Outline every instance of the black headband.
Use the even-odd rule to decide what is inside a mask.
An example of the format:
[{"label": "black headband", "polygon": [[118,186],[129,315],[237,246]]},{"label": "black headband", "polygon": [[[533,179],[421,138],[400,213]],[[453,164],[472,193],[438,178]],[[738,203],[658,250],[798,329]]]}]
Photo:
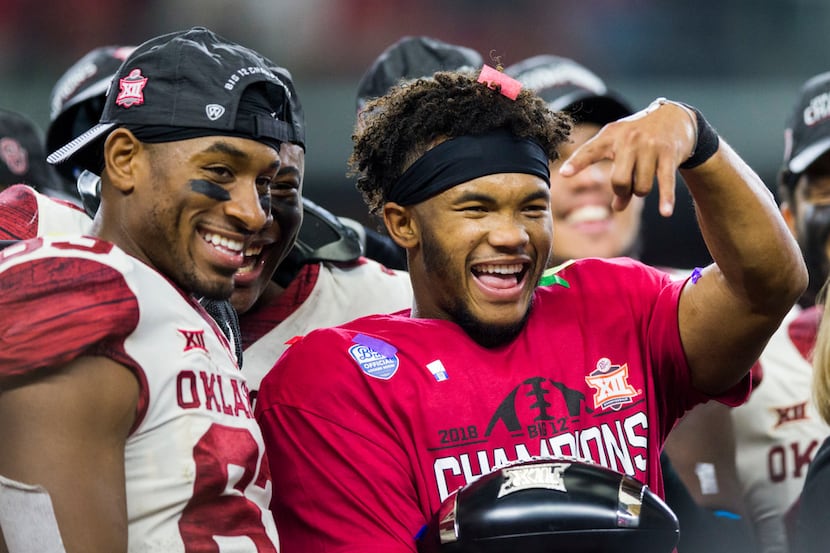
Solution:
[{"label": "black headband", "polygon": [[487,175],[506,173],[520,173],[538,176],[550,184],[549,160],[542,147],[533,139],[517,137],[503,129],[485,134],[461,136],[447,140],[429,150],[412,164],[391,187],[387,199],[404,206],[417,204],[459,184]]}]

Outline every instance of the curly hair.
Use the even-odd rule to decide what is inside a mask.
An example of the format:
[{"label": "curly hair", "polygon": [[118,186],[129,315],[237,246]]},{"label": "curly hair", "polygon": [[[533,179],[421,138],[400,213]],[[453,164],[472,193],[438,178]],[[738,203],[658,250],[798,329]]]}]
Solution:
[{"label": "curly hair", "polygon": [[515,136],[537,140],[551,161],[558,158],[557,149],[567,137],[571,128],[571,120],[565,113],[551,111],[544,101],[529,90],[522,89],[515,101],[505,97],[499,90],[478,82],[475,74],[464,72],[438,72],[433,77],[423,78],[393,87],[387,94],[368,103],[360,113],[357,128],[352,137],[354,148],[349,160],[350,175],[357,176],[357,187],[369,209],[374,215],[380,215],[390,188],[410,165],[437,143],[450,138],[483,134],[498,129],[506,129]]}]

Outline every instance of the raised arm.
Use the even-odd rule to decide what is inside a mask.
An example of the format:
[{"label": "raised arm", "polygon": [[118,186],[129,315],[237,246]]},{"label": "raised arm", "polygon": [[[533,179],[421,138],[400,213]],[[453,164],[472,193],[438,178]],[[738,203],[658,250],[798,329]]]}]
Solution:
[{"label": "raised arm", "polygon": [[[81,357],[48,375],[13,384],[3,380],[0,388],[0,475],[26,484],[43,486],[50,494],[62,539],[67,552],[127,552],[127,517],[124,458],[124,445],[135,415],[138,398],[138,381],[128,369],[108,359],[100,357]],[[36,527],[33,532],[45,531]]]},{"label": "raised arm", "polygon": [[[700,392],[720,394],[740,380],[747,372],[782,319],[807,285],[807,272],[797,245],[781,217],[772,195],[757,175],[721,138],[713,154],[694,168],[679,170],[695,201],[700,228],[714,262],[686,285],[680,299],[679,318],[681,338],[691,370],[693,384]],[[601,159],[613,159],[612,180],[618,198],[614,207],[624,208],[632,194],[643,196],[650,192],[656,179],[659,189],[661,214],[669,216],[673,208],[676,172],[696,148],[697,135],[707,137],[705,126],[698,130],[694,111],[678,104],[660,102],[632,116],[606,126],[596,137],[578,149],[559,170],[565,175],[574,173]]]}]

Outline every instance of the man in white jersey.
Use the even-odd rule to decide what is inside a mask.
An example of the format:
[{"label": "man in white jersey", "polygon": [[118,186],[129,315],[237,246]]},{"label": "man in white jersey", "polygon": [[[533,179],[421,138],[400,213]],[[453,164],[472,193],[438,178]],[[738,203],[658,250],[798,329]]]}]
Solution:
[{"label": "man in white jersey", "polygon": [[[291,91],[290,117],[293,133],[289,142],[281,145],[279,171],[271,186],[273,223],[257,235],[242,267],[235,276],[235,286],[231,301],[239,313],[244,361],[243,367],[253,404],[260,381],[294,339],[314,329],[343,323],[363,315],[392,312],[410,307],[412,296],[411,285],[406,272],[389,269],[377,261],[362,256],[360,243],[353,231],[332,214],[302,196],[305,161],[305,117],[290,74],[285,68],[275,67],[275,71]],[[287,257],[280,245],[289,238],[295,243]]]},{"label": "man in white jersey", "polygon": [[815,298],[828,277],[828,248],[830,233],[830,112],[827,108],[830,91],[830,73],[822,73],[804,82],[785,129],[785,153],[778,183],[781,212],[801,248],[809,273],[808,289],[774,334],[758,362],[764,378],[745,404],[733,410],[737,450],[737,463],[745,500],[751,516],[762,553],[781,553],[789,551],[786,530],[788,513],[794,506],[804,485],[808,467],[830,429],[820,416],[812,401],[812,373],[811,358],[821,313]]},{"label": "man in white jersey", "polygon": [[289,90],[263,56],[200,27],[154,38],[136,48],[112,79],[100,123],[50,156],[50,163],[73,163],[102,176],[102,199],[89,237],[66,239],[37,238],[9,246],[0,255],[0,337],[0,360],[0,476],[46,489],[50,494],[62,541],[67,551],[224,551],[277,552],[278,538],[270,511],[271,482],[260,433],[249,406],[247,384],[227,339],[195,297],[227,298],[254,235],[271,222],[270,186],[279,168],[279,148],[292,134],[287,120]]},{"label": "man in white jersey", "polygon": [[[352,228],[320,206],[306,199],[300,201],[305,162],[305,117],[291,75],[285,68],[274,66],[273,70],[290,90],[290,143],[283,144],[280,151],[281,167],[271,189],[273,222],[259,234],[246,254],[246,261],[235,278],[235,291],[231,301],[239,312],[247,314],[238,321],[235,311],[226,309],[227,302],[201,300],[223,329],[229,321],[234,330],[225,334],[233,338],[253,401],[260,380],[293,338],[317,327],[338,324],[369,313],[394,311],[409,307],[412,297],[408,276],[401,271],[390,270],[374,260],[361,256],[361,242]],[[47,132],[47,143],[56,148],[68,142],[97,121],[106,97],[107,86],[122,61],[136,47],[111,45],[93,49],[71,66],[58,80],[51,94],[51,122]],[[95,174],[71,163],[58,166],[66,191],[74,186],[88,214],[95,215],[100,201],[100,181]],[[38,219],[37,206],[21,206],[17,195],[6,203],[0,193],[0,221],[10,213],[18,215],[15,219]],[[13,237],[20,238],[35,229],[23,228]],[[294,246],[285,254],[285,243]],[[4,225],[0,222],[0,239]],[[378,241],[364,240],[369,245]],[[244,335],[238,328],[244,326]]]}]

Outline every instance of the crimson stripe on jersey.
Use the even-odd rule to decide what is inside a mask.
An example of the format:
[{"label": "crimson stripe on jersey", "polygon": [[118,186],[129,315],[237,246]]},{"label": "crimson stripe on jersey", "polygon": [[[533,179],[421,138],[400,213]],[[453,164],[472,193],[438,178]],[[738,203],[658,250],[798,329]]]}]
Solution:
[{"label": "crimson stripe on jersey", "polygon": [[62,365],[83,354],[93,354],[105,348],[112,357],[112,350],[120,350],[119,344],[132,332],[138,323],[138,304],[121,273],[110,267],[87,259],[52,257],[13,266],[4,271],[0,293],[0,368],[0,381],[5,377],[22,375],[46,367]]},{"label": "crimson stripe on jersey", "polygon": [[37,232],[38,224],[38,208],[36,198],[27,187],[20,185],[14,185],[0,193],[0,239],[25,239],[35,237]]}]

